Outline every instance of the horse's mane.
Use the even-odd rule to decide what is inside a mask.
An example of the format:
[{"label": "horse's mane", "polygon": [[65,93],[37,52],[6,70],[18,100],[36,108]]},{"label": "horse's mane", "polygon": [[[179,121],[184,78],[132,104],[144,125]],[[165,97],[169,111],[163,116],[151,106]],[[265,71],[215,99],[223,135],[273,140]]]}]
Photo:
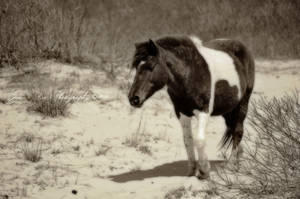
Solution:
[{"label": "horse's mane", "polygon": [[[198,38],[197,37],[179,36],[165,36],[154,41],[165,50],[171,53],[178,59],[185,63],[188,67],[189,66],[197,65],[202,58],[197,49],[194,42],[198,42],[196,44],[202,45],[202,41]],[[148,41],[136,44],[136,51],[134,57],[132,67],[136,67],[141,60],[148,56],[147,47]]]},{"label": "horse's mane", "polygon": [[[188,65],[190,65],[196,62],[199,57],[199,52],[190,38],[186,36],[167,36],[156,40],[156,43],[164,49],[170,52],[176,56],[176,58],[177,58],[183,61]],[[199,39],[195,37],[198,43],[202,45],[202,41]]]}]

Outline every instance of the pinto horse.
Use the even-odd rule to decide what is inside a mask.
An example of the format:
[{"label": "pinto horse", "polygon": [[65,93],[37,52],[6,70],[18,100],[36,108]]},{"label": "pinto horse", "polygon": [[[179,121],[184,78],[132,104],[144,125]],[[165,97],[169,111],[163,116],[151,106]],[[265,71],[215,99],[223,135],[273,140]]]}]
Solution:
[{"label": "pinto horse", "polygon": [[[217,39],[205,42],[194,36],[170,36],[135,44],[136,49],[133,60],[132,67],[136,69],[136,74],[128,96],[130,104],[135,107],[141,107],[145,101],[149,98],[157,91],[166,86],[167,91],[174,106],[176,115],[180,122],[182,127],[184,144],[186,148],[188,159],[188,176],[196,176],[200,179],[204,179],[209,177],[210,165],[205,150],[205,130],[210,116],[223,116],[227,128],[222,141],[222,147],[227,146],[232,146],[232,152],[230,158],[237,160],[242,152],[242,148],[240,144],[243,136],[243,125],[247,112],[249,99],[253,89],[254,83],[254,73],[255,67],[253,58],[248,49],[240,42],[236,40],[226,39]],[[198,132],[194,138],[191,129],[191,120],[192,116],[196,116],[198,123]],[[198,155],[198,161],[196,161],[195,154],[195,147]]]}]

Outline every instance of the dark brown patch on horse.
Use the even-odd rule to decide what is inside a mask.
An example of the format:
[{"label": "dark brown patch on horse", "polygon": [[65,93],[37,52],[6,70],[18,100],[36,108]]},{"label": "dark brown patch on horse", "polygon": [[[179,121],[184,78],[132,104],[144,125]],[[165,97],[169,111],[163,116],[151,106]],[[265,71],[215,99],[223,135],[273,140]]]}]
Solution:
[{"label": "dark brown patch on horse", "polygon": [[215,89],[215,93],[214,106],[213,110],[212,115],[218,115],[223,114],[229,112],[235,107],[237,106],[239,102],[238,95],[238,90],[237,86],[230,86],[227,80],[220,80],[216,82]]}]

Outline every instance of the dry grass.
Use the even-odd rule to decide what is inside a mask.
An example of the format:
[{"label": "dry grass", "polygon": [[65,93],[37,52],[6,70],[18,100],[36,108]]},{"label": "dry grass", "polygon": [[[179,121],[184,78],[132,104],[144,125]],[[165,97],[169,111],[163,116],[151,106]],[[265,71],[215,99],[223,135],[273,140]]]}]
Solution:
[{"label": "dry grass", "polygon": [[81,148],[80,145],[74,145],[76,146],[72,146],[73,150],[77,152],[80,151]]},{"label": "dry grass", "polygon": [[25,96],[28,101],[32,103],[28,110],[31,110],[42,114],[46,116],[54,117],[61,116],[66,116],[68,107],[72,102],[70,99],[71,93],[69,92],[60,92],[53,89],[51,90],[44,90],[36,91],[32,90]]},{"label": "dry grass", "polygon": [[5,98],[0,98],[0,103],[5,104],[9,101]]},{"label": "dry grass", "polygon": [[151,155],[152,153],[150,147],[145,143],[148,142],[150,140],[149,135],[145,133],[145,123],[144,126],[143,130],[142,128],[142,118],[141,118],[137,128],[136,132],[131,134],[130,136],[126,137],[125,141],[123,144],[129,147],[133,147],[134,148],[138,151],[145,154]]},{"label": "dry grass", "polygon": [[251,110],[249,114],[249,121],[252,128],[249,132],[256,131],[257,136],[247,137],[246,142],[245,155],[242,159],[240,165],[236,166],[232,165],[223,171],[219,171],[219,176],[226,187],[236,190],[244,196],[255,198],[261,198],[264,196],[276,196],[280,198],[299,198],[300,194],[299,190],[300,178],[300,105],[299,94],[296,90],[292,95],[286,95],[279,98],[275,97],[270,100],[263,98],[253,101]]},{"label": "dry grass", "polygon": [[186,188],[182,186],[183,187],[178,187],[180,188],[170,190],[165,196],[165,199],[178,199],[183,198],[186,194],[187,196],[187,192]]},{"label": "dry grass", "polygon": [[25,160],[27,160],[33,162],[37,162],[41,160],[42,156],[43,144],[43,140],[40,138],[38,138],[31,134],[25,134],[18,140],[18,144],[20,147],[21,152]]},{"label": "dry grass", "polygon": [[127,136],[124,143],[124,145],[131,147],[138,148],[138,147],[141,143],[143,140],[143,133],[141,132],[142,130],[141,131],[142,117],[139,122],[139,124],[135,133],[131,134],[128,138]]},{"label": "dry grass", "polygon": [[95,150],[95,155],[98,156],[103,155],[104,157],[107,153],[112,147],[104,144],[103,144],[96,149],[98,150]]},{"label": "dry grass", "polygon": [[206,199],[213,198],[211,197],[215,194],[210,190],[196,190],[191,186],[187,187],[181,186],[180,187],[173,189],[172,189],[165,194],[164,199],[184,199],[197,198],[201,198]]},{"label": "dry grass", "polygon": [[144,154],[151,155],[152,155],[151,148],[147,145],[139,145],[137,149],[138,151]]}]

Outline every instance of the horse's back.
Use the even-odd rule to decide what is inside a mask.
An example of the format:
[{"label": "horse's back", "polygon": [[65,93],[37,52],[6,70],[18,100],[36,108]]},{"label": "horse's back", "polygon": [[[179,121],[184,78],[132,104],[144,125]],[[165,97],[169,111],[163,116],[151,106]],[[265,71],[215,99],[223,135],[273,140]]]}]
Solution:
[{"label": "horse's back", "polygon": [[239,74],[240,78],[244,78],[245,79],[246,87],[245,89],[253,89],[254,83],[255,66],[253,57],[250,52],[245,45],[241,42],[237,40],[229,39],[215,39],[204,43],[204,46],[227,53],[234,61],[236,68],[236,69]]}]

